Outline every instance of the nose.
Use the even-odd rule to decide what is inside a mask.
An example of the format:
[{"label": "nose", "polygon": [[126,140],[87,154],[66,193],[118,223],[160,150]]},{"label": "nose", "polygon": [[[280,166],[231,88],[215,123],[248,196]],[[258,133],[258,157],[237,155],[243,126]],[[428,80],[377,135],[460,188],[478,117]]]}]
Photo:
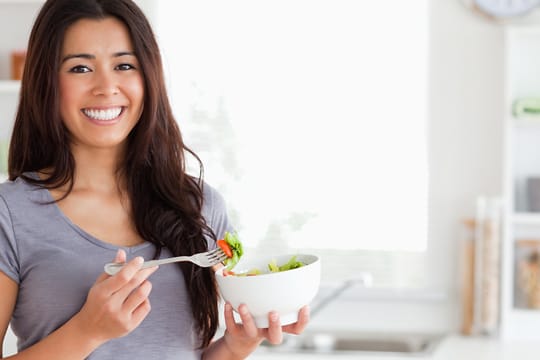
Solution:
[{"label": "nose", "polygon": [[119,93],[119,90],[115,75],[113,71],[100,71],[96,73],[95,77],[95,81],[92,93],[97,96],[102,95],[108,96],[111,95],[115,95]]}]

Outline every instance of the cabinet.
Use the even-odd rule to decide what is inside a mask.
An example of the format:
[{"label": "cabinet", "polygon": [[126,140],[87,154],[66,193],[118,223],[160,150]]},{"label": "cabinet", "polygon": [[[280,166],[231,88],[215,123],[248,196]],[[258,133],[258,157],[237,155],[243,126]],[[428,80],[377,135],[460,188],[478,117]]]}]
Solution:
[{"label": "cabinet", "polygon": [[512,25],[505,28],[505,89],[506,113],[504,126],[505,142],[503,176],[505,209],[503,231],[503,245],[501,312],[501,335],[505,338],[533,338],[540,339],[540,256],[540,201],[535,197],[540,196],[540,113],[527,116],[515,116],[512,110],[516,100],[527,98],[540,98],[540,25]]},{"label": "cabinet", "polygon": [[20,86],[20,81],[15,81],[10,79],[11,73],[11,52],[17,50],[22,50],[26,48],[28,39],[33,22],[39,10],[44,2],[44,0],[0,0],[0,46],[0,173],[5,172],[6,162],[7,144],[9,139],[16,110]]}]

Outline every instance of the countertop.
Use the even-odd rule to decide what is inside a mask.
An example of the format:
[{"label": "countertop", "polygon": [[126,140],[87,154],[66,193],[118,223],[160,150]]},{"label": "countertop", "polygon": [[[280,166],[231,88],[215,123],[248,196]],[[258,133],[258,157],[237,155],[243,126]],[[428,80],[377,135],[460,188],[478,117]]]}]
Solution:
[{"label": "countertop", "polygon": [[327,354],[314,354],[308,353],[304,354],[278,353],[271,353],[264,349],[257,350],[248,360],[306,360],[310,359],[323,360],[329,359],[350,360],[354,359],[371,360],[399,360],[415,358],[415,359],[434,360],[453,360],[457,359],[464,360],[531,360],[540,358],[540,342],[531,340],[525,341],[504,341],[492,338],[476,337],[465,337],[457,335],[449,335],[440,343],[432,354],[421,356],[401,355],[378,355],[371,353],[341,354],[337,355]]}]

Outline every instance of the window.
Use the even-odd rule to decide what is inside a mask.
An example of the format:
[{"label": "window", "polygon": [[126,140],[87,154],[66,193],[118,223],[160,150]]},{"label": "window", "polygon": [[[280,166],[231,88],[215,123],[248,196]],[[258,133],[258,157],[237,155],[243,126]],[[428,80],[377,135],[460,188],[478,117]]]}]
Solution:
[{"label": "window", "polygon": [[277,252],[309,251],[323,255],[324,279],[331,280],[362,270],[372,271],[376,284],[384,286],[409,286],[421,284],[427,243],[428,188],[427,145],[428,1],[363,2],[352,0],[308,0],[244,1],[232,0],[226,2],[178,1],[178,10],[171,12],[163,1],[158,2],[155,21],[163,56],[172,104],[186,142],[204,160],[206,180],[221,191],[227,202],[230,214],[244,243],[254,249]]}]

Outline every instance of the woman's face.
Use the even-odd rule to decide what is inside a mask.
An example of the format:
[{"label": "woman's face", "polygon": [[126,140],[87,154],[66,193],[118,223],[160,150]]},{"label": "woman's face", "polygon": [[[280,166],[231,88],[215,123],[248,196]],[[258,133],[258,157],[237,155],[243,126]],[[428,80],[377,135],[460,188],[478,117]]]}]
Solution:
[{"label": "woman's face", "polygon": [[60,114],[65,125],[71,134],[72,146],[79,148],[83,147],[89,149],[118,148],[125,144],[128,135],[141,117],[144,99],[144,81],[141,69],[134,51],[128,30],[122,22],[112,17],[100,20],[84,19],[77,21],[67,29],[64,40],[59,74],[60,94]]}]

